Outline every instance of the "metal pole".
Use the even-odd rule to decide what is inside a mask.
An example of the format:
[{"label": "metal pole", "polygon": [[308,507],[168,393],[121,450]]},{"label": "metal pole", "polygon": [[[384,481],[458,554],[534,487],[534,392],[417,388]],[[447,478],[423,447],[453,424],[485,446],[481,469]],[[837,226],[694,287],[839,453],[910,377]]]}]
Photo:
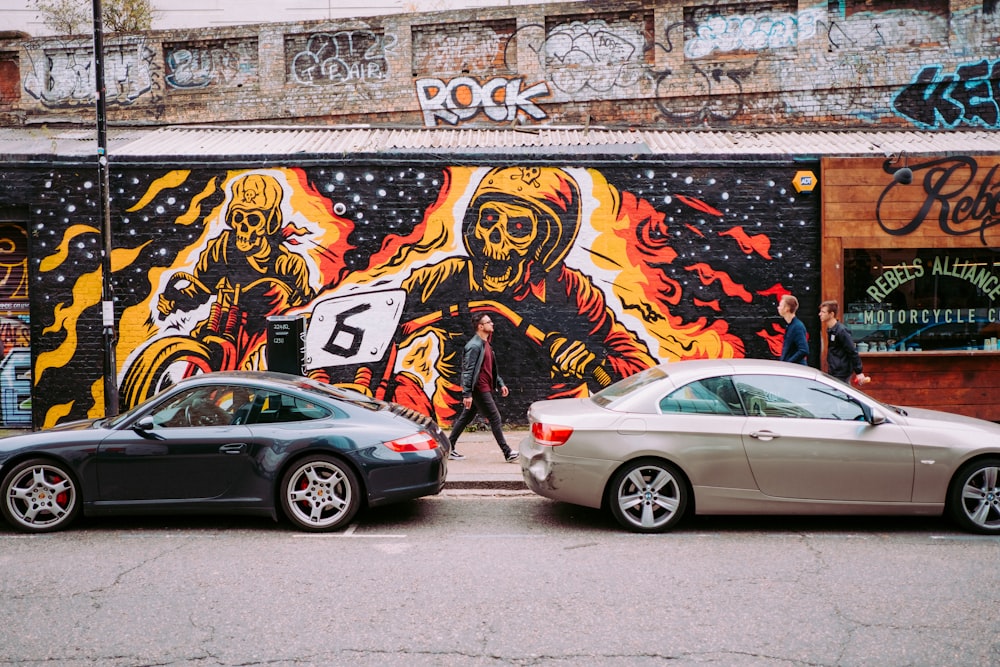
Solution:
[{"label": "metal pole", "polygon": [[104,357],[103,371],[104,381],[105,416],[116,416],[119,411],[119,398],[117,380],[117,368],[115,356],[116,331],[111,266],[111,254],[112,244],[109,202],[110,198],[106,122],[106,94],[104,64],[103,27],[101,0],[93,0],[94,50],[95,81],[96,87],[97,140],[99,207],[101,226],[102,254],[101,258],[103,339]]}]

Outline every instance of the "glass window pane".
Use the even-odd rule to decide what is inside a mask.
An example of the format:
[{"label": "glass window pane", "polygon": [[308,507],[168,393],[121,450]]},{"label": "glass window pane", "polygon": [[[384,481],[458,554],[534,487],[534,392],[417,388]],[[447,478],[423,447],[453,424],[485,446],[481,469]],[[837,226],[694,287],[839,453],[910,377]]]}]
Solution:
[{"label": "glass window pane", "polygon": [[979,349],[994,349],[1000,328],[1000,251],[990,248],[920,249],[845,249],[843,322],[850,330],[861,351],[883,351]]},{"label": "glass window pane", "polygon": [[728,415],[743,415],[743,408],[729,378],[725,377],[717,377],[691,383],[670,393],[660,401],[660,411],[666,413],[687,413]]},{"label": "glass window pane", "polygon": [[745,375],[734,378],[737,389],[751,416],[845,420],[863,420],[862,408],[843,391],[835,387],[809,379],[762,375]]}]

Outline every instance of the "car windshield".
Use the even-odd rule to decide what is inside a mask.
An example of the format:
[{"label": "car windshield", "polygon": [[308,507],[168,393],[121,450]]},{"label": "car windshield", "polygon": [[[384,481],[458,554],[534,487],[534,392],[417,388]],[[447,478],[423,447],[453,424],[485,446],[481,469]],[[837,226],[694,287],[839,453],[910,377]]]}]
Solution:
[{"label": "car windshield", "polygon": [[103,420],[103,424],[109,428],[115,428],[130,419],[134,415],[142,410],[146,404],[144,403],[116,416]]},{"label": "car windshield", "polygon": [[668,376],[662,367],[653,367],[634,374],[618,382],[607,387],[594,395],[591,400],[602,407],[607,407],[615,402],[648,385],[659,381]]}]

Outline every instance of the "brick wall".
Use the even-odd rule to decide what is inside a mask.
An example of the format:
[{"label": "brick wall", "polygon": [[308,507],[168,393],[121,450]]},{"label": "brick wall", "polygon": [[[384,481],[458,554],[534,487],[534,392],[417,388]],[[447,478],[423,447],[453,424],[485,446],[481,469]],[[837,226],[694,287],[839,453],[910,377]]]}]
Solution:
[{"label": "brick wall", "polygon": [[[306,366],[310,374],[399,401],[449,423],[457,406],[461,349],[470,334],[469,315],[485,308],[496,324],[496,349],[512,393],[502,407],[510,423],[523,423],[529,402],[550,396],[579,395],[662,360],[722,356],[777,357],[784,323],[775,316],[776,298],[788,290],[801,297],[803,313],[815,313],[819,294],[819,196],[795,192],[790,183],[800,164],[753,162],[725,167],[642,159],[625,163],[595,159],[527,165],[510,156],[495,163],[455,165],[436,159],[369,165],[334,160],[246,169],[233,164],[113,167],[110,184],[114,243],[113,263],[122,409],[129,407],[187,369],[265,368],[265,324],[270,314],[307,317]],[[92,174],[69,168],[44,172],[22,196],[39,198],[31,213],[35,419],[39,426],[102,412],[99,238]]]},{"label": "brick wall", "polygon": [[[438,126],[528,123],[669,127],[893,127],[939,129],[1000,126],[994,92],[1000,68],[1000,21],[992,3],[979,0],[767,0],[698,4],[661,0],[517,6],[307,23],[249,25],[203,30],[158,31],[105,38],[109,116],[111,123],[364,123]],[[89,123],[93,84],[91,39],[66,37],[0,43],[0,122],[8,125],[60,121]],[[19,67],[18,98],[11,101],[10,67]]]}]

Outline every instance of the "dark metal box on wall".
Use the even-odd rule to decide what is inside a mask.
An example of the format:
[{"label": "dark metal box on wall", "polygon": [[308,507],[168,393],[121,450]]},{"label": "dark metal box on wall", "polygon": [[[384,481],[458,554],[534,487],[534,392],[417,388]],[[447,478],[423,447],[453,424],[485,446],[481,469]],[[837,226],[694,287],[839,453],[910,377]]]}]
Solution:
[{"label": "dark metal box on wall", "polygon": [[304,335],[304,316],[269,316],[267,321],[266,358],[268,370],[298,375],[302,375]]}]

